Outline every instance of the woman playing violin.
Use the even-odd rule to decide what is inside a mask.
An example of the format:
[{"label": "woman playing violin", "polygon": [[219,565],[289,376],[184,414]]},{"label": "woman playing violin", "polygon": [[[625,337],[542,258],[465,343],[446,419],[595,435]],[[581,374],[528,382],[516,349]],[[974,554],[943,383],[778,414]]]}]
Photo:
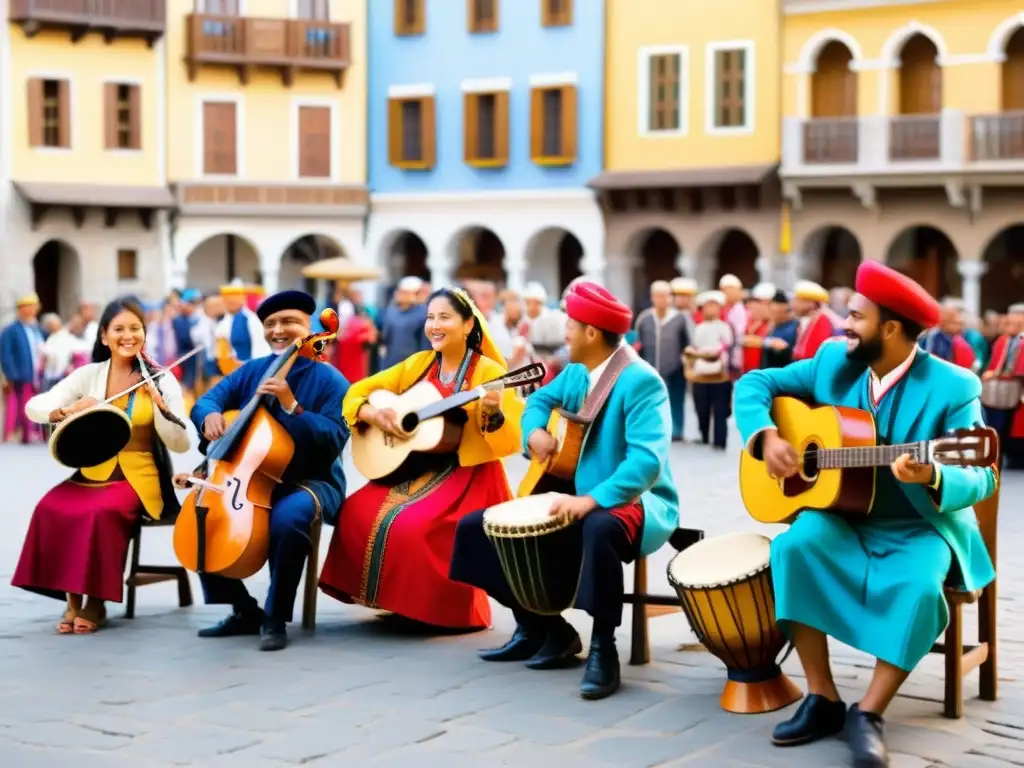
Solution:
[{"label": "woman playing violin", "polygon": [[[491,617],[487,595],[481,590],[449,580],[448,573],[456,526],[463,515],[513,498],[500,459],[519,452],[521,443],[520,420],[524,403],[512,389],[491,392],[457,412],[464,421],[460,443],[455,454],[416,454],[387,481],[371,482],[347,499],[343,506],[321,577],[320,589],[340,600],[382,609],[423,624],[458,629],[482,629],[489,626]],[[371,392],[382,388],[400,395],[420,381],[430,382],[444,397],[505,375],[507,363],[492,342],[487,324],[467,294],[459,288],[444,288],[430,295],[424,331],[431,347],[386,370],[353,384],[343,402],[343,416],[353,429],[369,423],[389,433],[400,434],[396,413],[391,409],[377,410],[367,402]]]},{"label": "woman playing violin", "polygon": [[[56,630],[62,634],[90,634],[102,626],[106,618],[105,601],[121,602],[126,556],[133,529],[142,514],[152,519],[178,514],[179,505],[171,483],[169,450],[183,454],[191,444],[183,422],[185,418],[180,386],[172,376],[164,376],[110,403],[126,412],[132,425],[130,442],[115,458],[80,471],[48,492],[35,508],[12,584],[67,603]],[[104,309],[90,363],[76,370],[45,393],[32,397],[26,405],[26,414],[33,422],[55,424],[98,405],[102,401],[144,379],[139,360],[147,337],[142,307],[128,300],[116,300]],[[153,361],[144,361],[151,372],[159,369]]]}]

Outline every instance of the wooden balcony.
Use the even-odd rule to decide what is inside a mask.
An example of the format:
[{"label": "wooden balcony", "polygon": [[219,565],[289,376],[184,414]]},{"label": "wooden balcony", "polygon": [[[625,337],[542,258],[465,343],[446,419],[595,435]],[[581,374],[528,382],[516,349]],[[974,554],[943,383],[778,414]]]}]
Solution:
[{"label": "wooden balcony", "polygon": [[166,25],[166,0],[9,0],[9,21],[21,26],[26,36],[30,38],[44,30],[67,31],[72,42],[77,42],[88,33],[100,33],[108,44],[119,38],[142,38],[150,47],[164,34]]},{"label": "wooden balcony", "polygon": [[889,139],[890,159],[894,161],[915,160],[938,160],[941,156],[941,140],[942,128],[940,115],[902,115],[890,118],[890,135]]},{"label": "wooden balcony", "polygon": [[285,184],[182,181],[174,185],[177,208],[183,215],[196,216],[276,217],[295,218],[340,218],[365,216],[369,206],[369,195],[366,186],[330,184]]},{"label": "wooden balcony", "polygon": [[977,115],[969,117],[969,128],[971,160],[975,162],[1024,161],[1024,110],[991,115]]},{"label": "wooden balcony", "polygon": [[331,74],[340,88],[350,60],[350,26],[346,24],[307,20],[188,14],[187,19],[187,44],[185,60],[190,80],[194,80],[201,66],[228,66],[236,68],[243,84],[248,83],[253,68],[277,69],[285,86],[291,86],[297,71],[319,71]]},{"label": "wooden balcony", "polygon": [[805,163],[811,164],[824,163],[857,163],[859,139],[859,125],[856,117],[850,118],[819,118],[808,120],[804,125],[803,150]]}]

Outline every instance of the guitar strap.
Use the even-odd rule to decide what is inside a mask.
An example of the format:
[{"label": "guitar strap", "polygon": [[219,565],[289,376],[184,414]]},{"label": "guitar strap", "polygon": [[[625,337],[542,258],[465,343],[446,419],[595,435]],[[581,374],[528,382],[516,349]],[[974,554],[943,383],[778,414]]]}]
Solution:
[{"label": "guitar strap", "polygon": [[597,417],[611,393],[613,387],[619,377],[626,367],[638,359],[636,352],[630,346],[620,346],[612,355],[606,368],[599,378],[593,390],[586,398],[580,410],[577,415],[580,420],[590,423]]}]

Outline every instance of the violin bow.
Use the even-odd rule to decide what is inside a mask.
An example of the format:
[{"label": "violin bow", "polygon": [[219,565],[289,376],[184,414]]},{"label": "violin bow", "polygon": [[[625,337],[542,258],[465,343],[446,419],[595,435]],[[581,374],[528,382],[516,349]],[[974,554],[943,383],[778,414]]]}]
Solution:
[{"label": "violin bow", "polygon": [[[148,383],[155,385],[155,380],[202,350],[206,347],[197,347],[176,360],[168,366],[155,373],[151,372],[141,353],[136,354],[140,367],[140,371],[143,377],[141,381],[127,388],[104,401],[104,404],[108,404]],[[164,407],[158,406],[161,413],[167,420],[183,429],[188,427],[174,414]]]}]

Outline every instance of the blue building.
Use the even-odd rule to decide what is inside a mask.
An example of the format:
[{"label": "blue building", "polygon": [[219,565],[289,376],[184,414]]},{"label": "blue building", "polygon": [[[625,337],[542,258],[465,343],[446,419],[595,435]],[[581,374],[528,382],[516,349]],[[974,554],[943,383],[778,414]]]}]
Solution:
[{"label": "blue building", "polygon": [[403,274],[419,274],[438,286],[453,279],[479,277],[518,289],[528,280],[539,280],[553,297],[577,274],[600,276],[604,269],[604,223],[596,197],[584,184],[601,172],[603,157],[604,0],[395,0],[369,3],[368,172],[372,203],[366,249],[392,279]]}]

